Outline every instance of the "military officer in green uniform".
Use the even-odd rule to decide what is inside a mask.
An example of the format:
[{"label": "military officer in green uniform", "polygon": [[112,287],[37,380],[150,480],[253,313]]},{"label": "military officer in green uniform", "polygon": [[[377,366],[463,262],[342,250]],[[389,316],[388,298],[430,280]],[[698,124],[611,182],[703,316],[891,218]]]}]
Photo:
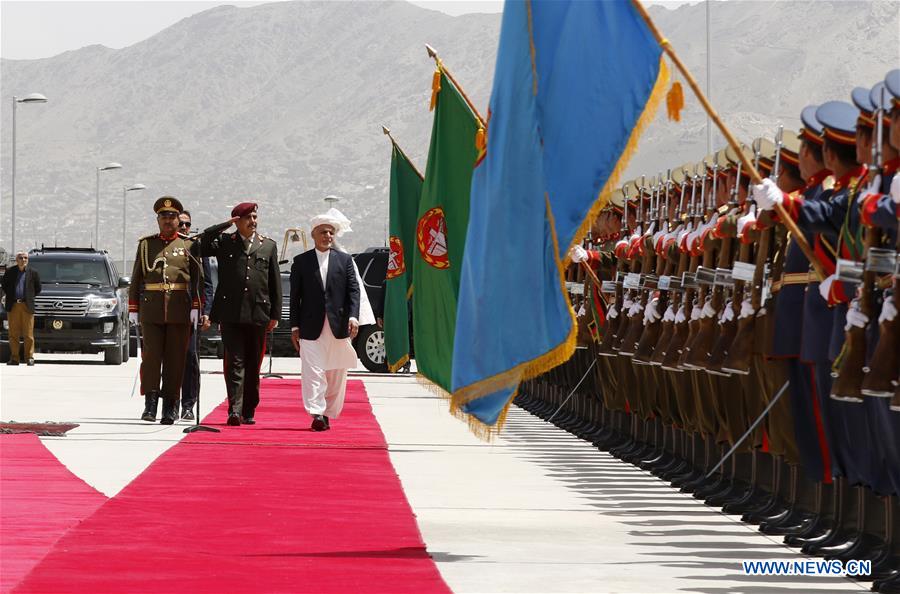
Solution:
[{"label": "military officer in green uniform", "polygon": [[159,398],[163,399],[162,424],[174,424],[183,376],[191,324],[196,324],[199,317],[202,270],[198,256],[198,244],[177,232],[178,216],[184,209],[175,197],[163,196],[154,203],[159,233],[139,239],[129,292],[129,316],[132,323],[139,323],[143,339],[141,369],[141,392],[145,398],[145,407],[141,420],[155,422]]},{"label": "military officer in green uniform", "polygon": [[[225,350],[224,359],[224,370],[229,406],[228,425],[255,424],[255,410],[259,402],[260,368],[265,351],[266,334],[276,327],[281,316],[282,290],[276,243],[271,239],[257,234],[258,208],[257,203],[245,202],[233,207],[231,220],[209,228],[202,233],[202,252],[204,256],[216,256],[218,264],[218,282],[210,315],[211,322],[219,324]],[[238,230],[231,233],[221,233],[234,222]]]}]

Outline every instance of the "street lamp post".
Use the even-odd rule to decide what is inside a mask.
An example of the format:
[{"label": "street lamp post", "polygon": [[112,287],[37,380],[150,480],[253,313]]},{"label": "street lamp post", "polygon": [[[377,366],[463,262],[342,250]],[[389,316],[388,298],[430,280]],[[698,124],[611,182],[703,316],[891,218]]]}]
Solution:
[{"label": "street lamp post", "polygon": [[335,204],[336,203],[341,200],[341,197],[333,195],[327,195],[324,199],[324,200],[329,206],[329,208],[333,208]]},{"label": "street lamp post", "polygon": [[132,191],[137,191],[146,189],[146,185],[138,183],[128,187],[123,187],[123,202],[122,225],[122,264],[121,275],[125,275],[126,269],[126,234],[127,212],[126,206],[127,202],[127,192]]},{"label": "street lamp post", "polygon": [[95,227],[94,240],[96,243],[95,249],[100,250],[99,233],[99,220],[100,198],[100,173],[103,171],[121,169],[122,165],[115,162],[111,162],[104,166],[96,168],[96,191],[95,214]]},{"label": "street lamp post", "polygon": [[15,184],[16,176],[16,116],[18,103],[46,103],[47,99],[44,95],[37,93],[32,93],[25,97],[21,98],[14,96],[12,98],[12,161],[11,184],[11,226],[10,251],[13,256],[16,252],[15,245],[15,206],[16,188]]}]

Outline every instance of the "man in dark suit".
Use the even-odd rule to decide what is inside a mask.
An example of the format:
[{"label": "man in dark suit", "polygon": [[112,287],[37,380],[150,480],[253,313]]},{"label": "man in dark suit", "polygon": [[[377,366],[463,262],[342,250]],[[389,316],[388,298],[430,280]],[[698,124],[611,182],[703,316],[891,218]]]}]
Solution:
[{"label": "man in dark suit", "polygon": [[351,343],[359,329],[360,289],[351,255],[334,249],[334,238],[349,230],[349,222],[337,209],[330,209],[328,213],[313,218],[311,225],[315,248],[294,258],[291,271],[290,317],[293,343],[302,358],[302,394],[306,410],[312,417],[312,431],[323,431],[330,428],[330,420],[338,417],[343,406],[348,368],[355,367],[357,358]]},{"label": "man in dark suit", "polygon": [[8,314],[9,336],[9,343],[11,351],[10,365],[19,365],[20,359],[19,338],[24,339],[25,358],[28,366],[34,366],[34,324],[35,296],[41,293],[41,284],[39,275],[36,270],[28,266],[28,253],[21,251],[16,254],[16,266],[6,270],[2,280],[2,287],[5,298],[5,306]]},{"label": "man in dark suit", "polygon": [[[198,400],[200,388],[200,369],[198,352],[199,332],[207,330],[210,326],[209,316],[214,295],[209,258],[201,258],[203,274],[203,285],[201,299],[201,309],[198,324],[192,325],[188,348],[181,393],[181,418],[185,420],[195,420],[194,408]],[[179,221],[178,225],[179,233],[190,234],[192,223],[191,213],[185,209],[178,217]]]},{"label": "man in dark suit", "polygon": [[[231,221],[205,229],[202,235],[202,253],[204,257],[216,256],[218,264],[218,283],[210,313],[211,321],[220,325],[225,352],[224,369],[229,405],[228,425],[255,424],[255,410],[259,402],[260,368],[265,351],[266,334],[276,327],[281,315],[282,293],[276,245],[272,239],[256,234],[258,220],[257,203],[244,202],[234,207]],[[220,233],[235,222],[238,230],[232,233]]]}]

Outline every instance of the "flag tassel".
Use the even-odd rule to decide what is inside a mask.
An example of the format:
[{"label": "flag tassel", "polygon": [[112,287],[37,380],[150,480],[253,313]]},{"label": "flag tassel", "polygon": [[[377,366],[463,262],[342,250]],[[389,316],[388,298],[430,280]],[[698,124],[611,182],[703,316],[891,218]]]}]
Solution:
[{"label": "flag tassel", "polygon": [[668,120],[678,122],[681,120],[681,111],[684,106],[684,98],[682,86],[679,81],[675,81],[666,96],[667,110]]}]

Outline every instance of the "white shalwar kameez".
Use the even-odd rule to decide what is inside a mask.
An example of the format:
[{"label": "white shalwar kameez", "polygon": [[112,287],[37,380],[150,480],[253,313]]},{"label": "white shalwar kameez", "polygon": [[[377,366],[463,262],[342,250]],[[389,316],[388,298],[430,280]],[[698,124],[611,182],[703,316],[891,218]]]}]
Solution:
[{"label": "white shalwar kameez", "polygon": [[[315,340],[300,339],[301,373],[302,396],[305,408],[310,415],[323,415],[331,419],[337,419],[342,411],[346,392],[347,370],[356,366],[358,360],[350,338],[339,339],[335,338],[326,315],[320,337]],[[360,311],[359,326],[371,324],[376,322],[360,273],[354,260],[353,265],[360,292]],[[328,259],[327,252],[323,253],[317,251],[320,273],[324,287],[327,277]],[[344,225],[349,230],[349,220]]]},{"label": "white shalwar kameez", "polygon": [[302,374],[301,382],[304,405],[309,415],[323,415],[331,419],[338,419],[342,409],[346,390],[347,370],[356,366],[357,357],[349,338],[339,339],[334,337],[326,316],[320,337],[315,340],[300,339],[301,370]]}]

